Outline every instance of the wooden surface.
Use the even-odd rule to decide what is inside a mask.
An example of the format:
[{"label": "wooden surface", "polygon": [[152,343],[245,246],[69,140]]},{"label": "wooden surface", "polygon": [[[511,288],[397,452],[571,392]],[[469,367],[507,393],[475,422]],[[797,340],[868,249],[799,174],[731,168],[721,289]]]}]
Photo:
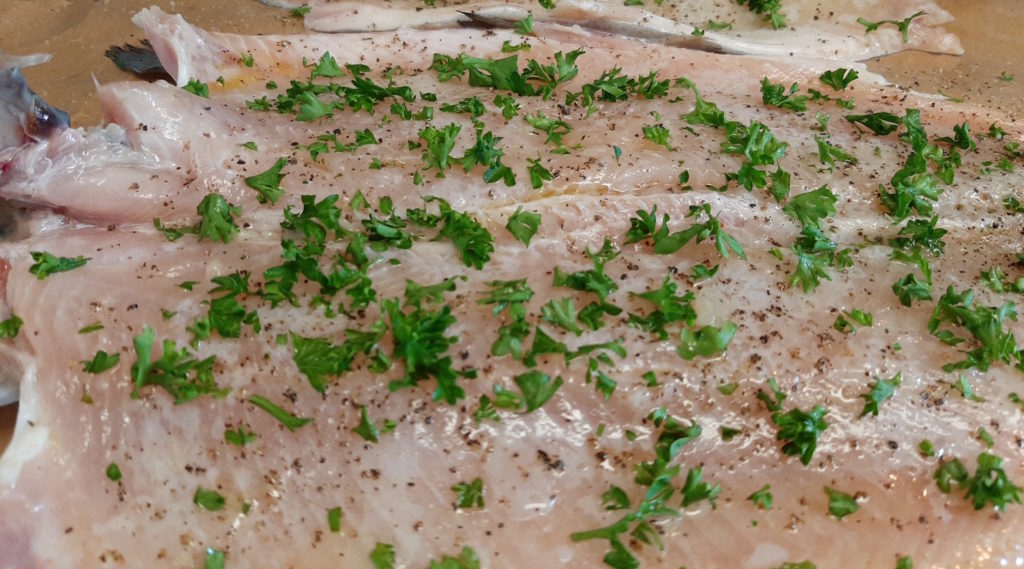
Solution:
[{"label": "wooden surface", "polygon": [[[0,49],[13,54],[53,53],[53,62],[24,71],[32,87],[51,104],[71,113],[73,126],[97,124],[100,114],[93,83],[131,78],[114,67],[102,54],[110,45],[139,41],[138,31],[129,19],[140,8],[159,4],[165,11],[182,13],[190,22],[211,30],[240,33],[296,33],[302,30],[301,21],[280,10],[268,8],[252,0],[107,0],[100,2],[77,0],[0,0]],[[923,92],[939,92],[977,104],[999,107],[1024,121],[1024,13],[1020,0],[940,0],[940,4],[951,12],[957,20],[945,26],[960,37],[966,54],[960,57],[908,52],[874,60],[867,65],[899,85]],[[0,450],[6,446],[13,429],[17,406],[0,408]],[[1016,79],[1009,81],[999,78],[1003,73]]]}]

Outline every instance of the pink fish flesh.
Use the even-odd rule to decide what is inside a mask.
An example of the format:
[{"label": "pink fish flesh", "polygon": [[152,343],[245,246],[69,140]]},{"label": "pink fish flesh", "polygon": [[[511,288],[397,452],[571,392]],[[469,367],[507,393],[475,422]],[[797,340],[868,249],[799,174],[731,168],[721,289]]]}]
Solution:
[{"label": "pink fish flesh", "polygon": [[[1022,565],[1024,511],[1007,485],[977,510],[958,483],[984,482],[975,457],[998,456],[1009,484],[1023,480],[1017,353],[1003,350],[987,370],[942,371],[996,337],[1004,348],[1021,326],[1006,313],[977,335],[955,320],[940,325],[966,342],[952,347],[929,332],[929,321],[946,288],[975,291],[974,308],[1013,303],[1022,218],[1002,204],[1020,186],[1022,129],[1000,113],[897,89],[864,72],[840,94],[818,80],[835,62],[791,62],[704,53],[553,26],[519,57],[547,64],[579,47],[578,76],[556,87],[551,98],[515,96],[519,115],[506,119],[492,99],[505,91],[469,86],[465,78],[442,82],[430,67],[435,53],[496,59],[524,38],[504,30],[404,30],[353,35],[243,36],[208,33],[154,8],[135,17],[180,85],[206,83],[209,99],[165,83],[117,83],[100,87],[106,127],[63,131],[39,142],[0,151],[0,196],[36,208],[20,239],[2,244],[4,310],[24,320],[18,335],[2,344],[5,367],[19,371],[21,404],[15,438],[0,460],[0,568],[198,567],[224,553],[227,567],[375,567],[370,553],[392,547],[397,567],[419,567],[472,550],[483,568],[598,567],[634,557],[641,567],[744,567],[890,567],[906,555],[919,567],[997,567]],[[732,121],[763,124],[787,146],[775,165],[792,176],[788,203],[825,185],[837,199],[818,216],[823,235],[853,261],[805,292],[796,274],[801,225],[761,188],[747,192],[725,177],[741,170],[745,155],[725,152],[725,129],[683,120],[696,107],[695,91],[673,81],[662,96],[567,104],[563,98],[617,66],[626,77],[687,78]],[[349,245],[371,215],[387,219],[387,197],[399,217],[444,213],[434,195],[494,236],[489,260],[478,270],[454,244],[475,235],[470,224],[451,231],[409,224],[411,248],[359,246],[377,299],[351,311],[354,297],[298,276],[294,304],[269,301],[284,239],[301,245],[304,237],[281,221],[301,211],[303,194],[316,202],[336,195],[341,238],[324,242],[324,270],[339,256],[355,264]],[[843,115],[886,111],[902,117],[919,108],[932,156],[949,156],[965,122],[975,141],[932,206],[944,234],[945,254],[918,253],[929,261],[932,298],[901,305],[892,284],[908,274],[925,279],[919,263],[895,261],[890,241],[901,229],[878,195],[912,156],[907,128],[877,136]],[[367,113],[342,106],[315,120],[248,107],[266,94],[270,102],[294,80],[303,82],[328,52],[339,63],[363,63],[376,86],[409,86],[415,101],[386,98]],[[439,110],[474,95],[484,103],[481,134],[492,132],[516,181],[485,183],[485,166],[426,168],[426,122],[389,113],[391,103],[434,107],[433,125],[462,127],[449,156],[465,157],[477,141],[470,115]],[[140,369],[171,349],[209,359],[218,391],[176,405],[168,390],[145,385],[132,397]],[[533,363],[491,351],[501,327],[516,323],[510,309],[484,303],[491,282],[524,279],[534,295],[522,303],[525,352],[538,351],[538,328],[555,343]],[[651,237],[626,243],[638,211],[669,215],[671,233],[711,219],[686,215],[703,203],[744,254],[714,232],[669,254],[655,254]],[[442,335],[456,340],[433,356],[409,352],[393,331],[418,314],[408,290],[445,281],[450,285],[419,300],[423,315],[454,317]],[[337,350],[355,331],[370,332],[383,313],[384,331],[344,372],[296,364],[301,338],[317,338]],[[234,337],[194,332],[220,296],[210,279],[248,274],[248,290],[233,297],[250,318]],[[240,209],[230,244],[188,233],[171,242],[153,223],[186,228],[202,222],[196,208],[212,192]],[[656,306],[638,295],[669,282],[695,315],[666,325],[667,337],[627,323],[629,313],[645,319]],[[853,110],[813,100],[805,113],[764,105],[761,79],[852,99]],[[819,406],[827,411],[806,464],[791,452],[779,424]],[[577,311],[602,301],[623,311],[604,315],[602,328],[559,315],[549,301],[571,298]],[[530,370],[561,386],[535,411],[514,398]],[[267,171],[284,156],[278,203],[263,203],[244,179]],[[655,502],[638,466],[674,492],[644,526],[631,511]],[[583,292],[555,284],[558,275],[595,270],[595,255],[608,279]],[[542,218],[528,246],[504,228],[520,207]],[[522,116],[540,113],[570,125],[559,146]],[[87,262],[41,279],[34,252]],[[658,463],[668,415],[690,436]],[[256,395],[309,422],[290,429],[252,402]],[[866,415],[864,394],[898,374],[902,381]],[[82,369],[99,351],[120,356],[117,365],[96,375]],[[1006,270],[1004,293],[988,289],[978,275],[996,265]],[[483,508],[456,503],[477,478],[482,484]],[[375,443],[357,433],[363,408],[380,432]],[[242,430],[257,437],[244,447],[229,443],[224,432]],[[767,485],[774,497],[769,510],[747,498]],[[332,146],[350,144],[366,128],[376,141],[340,152]],[[538,163],[552,175],[533,190],[528,171]],[[483,395],[515,408],[479,414]],[[951,493],[940,492],[933,477],[941,468],[952,476]],[[332,145],[314,159],[309,148],[323,134]],[[139,354],[149,329],[155,338],[151,359]],[[350,86],[352,72],[316,83]],[[714,337],[735,325],[735,334],[716,349]],[[968,471],[961,476],[948,467],[956,457]],[[873,317],[870,326],[852,316],[855,309]],[[992,123],[1004,134],[980,137]],[[599,255],[606,240],[619,254]]]}]

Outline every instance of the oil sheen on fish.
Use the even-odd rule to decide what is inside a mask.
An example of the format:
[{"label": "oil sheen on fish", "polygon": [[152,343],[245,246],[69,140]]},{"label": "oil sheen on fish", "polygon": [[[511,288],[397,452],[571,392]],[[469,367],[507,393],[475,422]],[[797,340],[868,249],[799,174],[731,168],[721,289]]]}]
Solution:
[{"label": "oil sheen on fish", "polygon": [[15,438],[0,460],[0,568],[103,567],[465,567],[824,568],[897,566],[988,568],[1019,565],[1024,556],[1020,419],[1021,372],[1014,307],[1020,285],[1022,129],[1003,114],[893,88],[857,65],[718,55],[551,25],[538,38],[503,30],[403,30],[352,35],[242,36],[208,33],[153,8],[135,17],[177,83],[112,83],[99,89],[106,127],[61,133],[0,154],[0,196],[38,211],[26,237],[2,244],[4,319],[16,314],[24,324],[4,345],[9,367],[21,371],[21,404]]}]

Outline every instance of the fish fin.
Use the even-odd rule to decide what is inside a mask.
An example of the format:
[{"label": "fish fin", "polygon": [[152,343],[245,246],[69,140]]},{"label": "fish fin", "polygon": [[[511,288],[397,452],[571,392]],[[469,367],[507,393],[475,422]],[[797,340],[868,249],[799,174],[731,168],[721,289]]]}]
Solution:
[{"label": "fish fin", "polygon": [[109,59],[121,70],[138,75],[147,79],[171,79],[170,75],[160,62],[154,49],[148,40],[143,39],[140,46],[128,44],[121,46],[112,46],[105,51],[105,56]]}]

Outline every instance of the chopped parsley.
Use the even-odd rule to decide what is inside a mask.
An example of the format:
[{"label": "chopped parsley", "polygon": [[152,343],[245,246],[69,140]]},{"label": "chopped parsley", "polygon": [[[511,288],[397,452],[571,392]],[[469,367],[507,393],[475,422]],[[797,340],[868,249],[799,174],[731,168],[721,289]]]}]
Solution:
[{"label": "chopped parsley", "polygon": [[1002,467],[1003,458],[983,451],[977,458],[978,467],[973,477],[959,459],[941,463],[934,475],[937,485],[942,492],[951,493],[954,482],[964,493],[964,498],[973,503],[976,510],[980,510],[988,504],[999,510],[1004,511],[1008,503],[1021,503],[1021,488],[1011,482]]},{"label": "chopped parsley", "polygon": [[780,12],[782,8],[782,4],[781,0],[735,0],[740,5],[746,5],[750,11],[761,15],[766,22],[770,23],[773,29],[777,30],[787,26],[785,15]]},{"label": "chopped parsley", "polygon": [[171,241],[175,241],[187,233],[198,235],[199,240],[207,239],[229,243],[239,229],[233,217],[241,214],[241,208],[228,203],[224,197],[217,193],[210,193],[205,196],[196,207],[200,219],[194,226],[178,227],[168,227],[163,225],[159,218],[154,218],[153,222],[155,227],[162,232]]},{"label": "chopped parsley", "polygon": [[[368,415],[367,407],[363,405],[360,410],[360,423],[352,430],[366,441],[378,444],[381,431],[373,421],[371,421]],[[386,421],[384,428],[386,432],[394,428],[393,422]]]},{"label": "chopped parsley", "polygon": [[575,64],[576,59],[585,53],[581,48],[565,54],[559,52],[554,55],[555,63],[546,65],[531,59],[523,70],[519,70],[517,53],[497,60],[473,57],[463,54],[455,57],[442,54],[434,54],[431,69],[437,71],[439,81],[446,82],[454,78],[460,78],[468,73],[470,86],[510,91],[522,96],[540,96],[546,100],[550,98],[557,86],[574,78],[578,73],[578,68]]},{"label": "chopped parsley", "polygon": [[663,146],[668,150],[672,152],[673,148],[670,143],[671,136],[669,130],[661,124],[656,124],[654,125],[646,125],[642,126],[642,130],[645,139],[649,140],[659,145]]},{"label": "chopped parsley", "polygon": [[370,559],[374,569],[394,569],[396,561],[395,551],[393,545],[381,542],[377,542],[370,554]]},{"label": "chopped parsley", "polygon": [[769,105],[797,112],[806,111],[807,107],[806,102],[809,96],[803,95],[796,95],[799,86],[794,82],[790,87],[787,93],[784,85],[771,83],[771,81],[766,77],[761,80],[761,86],[762,100],[765,105]]},{"label": "chopped parsley", "polygon": [[280,187],[280,183],[285,175],[280,173],[287,163],[287,158],[279,158],[271,168],[259,174],[244,179],[245,184],[249,187],[258,192],[257,200],[263,204],[267,203],[276,204],[278,200],[284,192]]},{"label": "chopped parsley", "polygon": [[819,80],[824,84],[836,91],[844,91],[853,81],[857,79],[859,75],[857,71],[852,69],[839,68],[832,70],[826,71],[819,76]]},{"label": "chopped parsley", "polygon": [[224,552],[210,548],[207,548],[205,556],[203,569],[225,569],[226,554]]},{"label": "chopped parsley", "polygon": [[873,325],[873,315],[853,308],[851,311],[843,311],[837,317],[833,327],[837,332],[848,334],[856,332],[858,325],[869,327]]},{"label": "chopped parsley", "polygon": [[897,130],[902,123],[901,119],[897,115],[887,112],[875,112],[875,113],[855,115],[845,115],[845,119],[852,123],[864,126],[877,135],[887,135]]},{"label": "chopped parsley", "polygon": [[468,483],[462,482],[456,484],[451,487],[456,496],[455,507],[461,509],[480,509],[484,508],[484,495],[483,480],[478,477]]},{"label": "chopped parsley", "polygon": [[731,321],[726,321],[722,326],[718,327],[707,325],[695,330],[689,327],[683,328],[680,334],[680,342],[676,347],[677,354],[682,358],[689,361],[697,357],[712,357],[725,352],[738,327]]},{"label": "chopped parsley", "polygon": [[179,350],[174,340],[165,339],[162,344],[162,354],[158,360],[152,361],[155,338],[155,331],[146,325],[141,333],[133,338],[137,359],[131,366],[131,373],[135,386],[131,396],[138,398],[142,387],[155,386],[163,388],[173,399],[175,404],[181,404],[195,399],[203,395],[219,398],[224,397],[230,390],[218,387],[213,375],[214,355],[199,361],[184,349]]},{"label": "chopped parsley", "polygon": [[266,398],[258,395],[254,395],[249,398],[249,402],[261,409],[265,411],[287,428],[291,432],[311,422],[313,418],[303,418],[289,413]]},{"label": "chopped parsley", "polygon": [[332,533],[339,533],[341,529],[341,522],[343,513],[341,507],[336,507],[328,508],[327,513],[328,527]]},{"label": "chopped parsley", "polygon": [[572,273],[566,273],[556,266],[553,281],[554,286],[565,286],[575,290],[595,293],[602,301],[610,294],[618,289],[618,284],[604,272],[604,267],[607,262],[618,256],[619,252],[612,244],[610,240],[606,238],[601,249],[596,252],[592,252],[588,249],[587,254],[593,261],[594,269]]},{"label": "chopped parsley", "polygon": [[[432,560],[427,569],[480,569],[480,564],[479,559],[475,551],[468,546],[464,546],[458,557],[452,557],[448,555],[444,555],[440,562]],[[542,4],[546,0],[541,0]]]},{"label": "chopped parsley", "polygon": [[531,48],[531,43],[524,41],[518,44],[512,44],[510,40],[505,40],[501,48],[501,53],[514,53],[520,51],[529,51]]},{"label": "chopped parsley", "polygon": [[550,181],[554,179],[554,177],[550,171],[541,164],[541,160],[539,157],[536,159],[528,159],[528,171],[533,189],[540,189],[543,185],[545,181]]},{"label": "chopped parsley", "polygon": [[21,326],[23,325],[23,320],[12,312],[10,317],[0,322],[0,338],[15,338],[19,334]]},{"label": "chopped parsley", "polygon": [[[658,228],[657,209],[655,205],[649,213],[639,209],[635,218],[630,218],[631,227],[626,236],[626,243],[633,243],[649,238],[653,241],[655,254],[673,254],[692,240],[699,243],[713,237],[717,251],[725,259],[730,258],[730,250],[734,252],[741,258],[746,258],[742,247],[736,239],[724,231],[718,217],[712,214],[710,206],[705,203],[698,206],[690,205],[686,218],[693,218],[695,222],[687,229],[670,234],[668,229],[669,215],[664,213]],[[707,218],[706,222],[695,221],[703,216]]]},{"label": "chopped parsley", "polygon": [[339,346],[324,338],[308,338],[292,333],[291,337],[293,348],[293,359],[300,373],[306,376],[312,387],[319,392],[324,392],[328,384],[327,380],[328,376],[338,376],[350,369],[353,360],[358,352],[355,345],[347,342]]},{"label": "chopped parsley", "polygon": [[518,206],[507,222],[504,227],[527,248],[530,241],[537,234],[537,230],[541,225],[541,214],[523,211],[522,206]]},{"label": "chopped parsley", "polygon": [[444,177],[444,172],[450,167],[453,160],[451,153],[462,126],[457,123],[451,123],[440,130],[431,125],[419,131],[419,136],[426,143],[422,154],[422,158],[425,164],[424,171],[434,167],[437,171],[437,177]]},{"label": "chopped parsley", "polygon": [[226,505],[226,499],[220,493],[215,490],[206,489],[199,487],[196,491],[193,498],[193,503],[208,511],[219,511],[224,509]]},{"label": "chopped parsley", "polygon": [[110,463],[106,469],[106,475],[109,480],[113,482],[117,482],[121,480],[123,476],[120,467],[115,463]]},{"label": "chopped parsley", "polygon": [[[493,311],[494,316],[507,309],[511,321],[501,326],[498,331],[499,337],[492,345],[491,352],[494,356],[510,354],[517,359],[522,359],[523,355],[522,341],[529,335],[530,325],[525,320],[526,311],[524,304],[530,300],[534,293],[527,283],[525,279],[510,281],[492,281],[485,283],[490,289],[489,294],[477,302],[481,304],[495,304]],[[481,399],[481,413],[488,414],[483,404],[485,395]]]},{"label": "chopped parsley", "polygon": [[935,456],[935,451],[934,444],[929,440],[925,439],[920,442],[918,446],[918,450],[923,457],[930,457]]},{"label": "chopped parsley", "polygon": [[747,497],[757,508],[764,510],[771,510],[773,503],[773,497],[770,484],[765,484],[765,485]]},{"label": "chopped parsley", "polygon": [[854,496],[826,486],[824,490],[829,500],[828,508],[829,514],[839,519],[841,519],[858,511],[859,507]]},{"label": "chopped parsley", "polygon": [[830,169],[834,168],[836,160],[855,165],[858,161],[856,157],[836,146],[826,141],[824,137],[818,136],[814,137],[819,153],[819,159],[822,164],[827,164]]},{"label": "chopped parsley", "polygon": [[522,399],[525,406],[525,412],[530,413],[543,406],[557,391],[563,383],[562,377],[556,377],[553,382],[550,376],[536,370],[531,370],[515,377],[514,382],[522,393]]},{"label": "chopped parsley", "polygon": [[667,339],[669,335],[666,326],[674,322],[681,322],[690,327],[695,323],[697,315],[691,304],[695,297],[694,293],[688,291],[682,295],[678,294],[678,286],[671,280],[672,274],[668,273],[665,278],[660,288],[651,290],[641,293],[630,293],[631,296],[642,298],[654,304],[656,309],[646,316],[630,314],[628,322],[630,325],[655,334],[661,340]]},{"label": "chopped parsley", "polygon": [[545,144],[550,143],[556,147],[551,153],[560,154],[567,154],[571,151],[564,144],[562,140],[564,136],[572,131],[572,127],[566,122],[558,119],[548,118],[543,112],[538,111],[536,115],[523,115],[523,119],[527,122],[534,128],[546,134]]},{"label": "chopped parsley", "polygon": [[393,380],[388,384],[391,390],[414,386],[422,380],[432,377],[437,381],[437,387],[433,394],[434,401],[444,401],[453,405],[465,397],[465,392],[457,383],[458,377],[475,377],[475,370],[457,371],[453,368],[451,357],[447,353],[448,348],[459,340],[456,336],[445,336],[447,331],[456,321],[448,304],[435,311],[420,304],[407,302],[401,306],[397,299],[387,299],[381,302],[382,310],[389,319],[394,338],[393,358],[406,361],[404,376],[400,379]]},{"label": "chopped parsley", "polygon": [[247,431],[243,425],[239,425],[238,429],[225,429],[224,434],[225,441],[236,446],[243,447],[253,442],[257,439],[258,435],[250,431]]},{"label": "chopped parsley", "polygon": [[120,353],[108,354],[104,350],[99,350],[94,356],[92,360],[87,360],[82,362],[83,366],[83,370],[87,373],[98,374],[111,369],[118,365],[120,358]]},{"label": "chopped parsley", "polygon": [[[677,490],[673,482],[680,470],[679,466],[668,466],[687,444],[696,439],[701,433],[701,428],[697,424],[684,425],[661,408],[652,412],[649,418],[657,428],[662,428],[655,443],[655,460],[643,462],[636,467],[635,483],[647,487],[643,498],[633,511],[628,512],[617,521],[605,527],[571,534],[571,540],[577,542],[598,539],[608,540],[610,549],[604,558],[605,564],[617,569],[637,569],[639,562],[622,541],[622,535],[628,534],[628,539],[635,537],[641,542],[663,547],[657,532],[651,522],[658,519],[679,516],[679,511],[668,506],[668,502]],[[718,486],[710,487],[701,480],[700,470],[691,469],[687,477],[692,499],[711,499]],[[613,487],[601,497],[609,511],[630,509],[628,497],[624,492]]]},{"label": "chopped parsley", "polygon": [[716,498],[721,492],[721,487],[717,484],[713,486],[702,480],[702,467],[696,467],[690,469],[688,473],[682,490],[683,496],[682,506],[686,507],[701,501],[706,500],[713,506]]},{"label": "chopped parsley", "polygon": [[879,404],[893,397],[895,388],[901,384],[902,378],[901,373],[898,373],[888,380],[876,377],[870,387],[868,392],[858,395],[866,401],[863,409],[859,416],[863,417],[869,414],[876,416],[879,414]]},{"label": "chopped parsley", "polygon": [[533,17],[532,13],[522,20],[515,22],[514,26],[514,30],[517,34],[524,35],[529,35],[533,33]]},{"label": "chopped parsley", "polygon": [[490,255],[493,251],[493,237],[487,229],[469,215],[452,209],[448,202],[439,198],[427,197],[427,201],[438,201],[441,219],[443,223],[439,236],[448,238],[459,251],[462,259],[466,266],[480,270],[490,259]]},{"label": "chopped parsley", "polygon": [[929,321],[928,330],[942,342],[952,346],[969,341],[965,338],[954,335],[953,328],[963,328],[971,335],[975,348],[964,352],[966,356],[964,360],[944,365],[943,370],[948,371],[975,368],[981,371],[987,371],[991,364],[999,361],[1012,365],[1014,360],[1020,360],[1013,331],[1004,329],[1005,320],[1016,320],[1016,305],[1009,301],[998,307],[977,306],[973,304],[974,297],[971,289],[958,293],[951,285],[937,304]]},{"label": "chopped parsley", "polygon": [[182,87],[185,91],[205,98],[209,98],[209,90],[208,85],[194,78],[190,78],[186,85]]},{"label": "chopped parsley", "polygon": [[97,321],[78,330],[78,334],[86,334],[102,330],[106,327],[103,324]]},{"label": "chopped parsley", "polygon": [[557,326],[578,336],[582,334],[582,330],[577,324],[577,311],[572,296],[559,299],[553,299],[541,307],[541,319]]},{"label": "chopped parsley", "polygon": [[919,11],[902,20],[882,20],[874,22],[868,20],[862,17],[857,18],[857,22],[865,27],[865,34],[875,31],[885,24],[895,25],[901,34],[904,44],[909,42],[908,32],[910,23],[915,19],[926,14],[926,11]]},{"label": "chopped parsley", "polygon": [[72,270],[83,266],[91,259],[86,257],[80,256],[72,258],[64,257],[58,257],[48,252],[34,251],[30,253],[32,258],[35,263],[30,266],[29,272],[37,277],[38,280],[42,280],[53,274]]},{"label": "chopped parsley", "polygon": [[784,413],[781,409],[781,405],[786,397],[778,388],[774,380],[770,380],[770,385],[774,394],[774,398],[759,390],[758,397],[772,412],[771,418],[778,428],[777,440],[784,441],[782,448],[783,453],[789,456],[798,456],[804,465],[809,464],[816,449],[819,436],[829,426],[823,417],[829,412],[822,407],[817,405],[809,412],[796,408]]}]

